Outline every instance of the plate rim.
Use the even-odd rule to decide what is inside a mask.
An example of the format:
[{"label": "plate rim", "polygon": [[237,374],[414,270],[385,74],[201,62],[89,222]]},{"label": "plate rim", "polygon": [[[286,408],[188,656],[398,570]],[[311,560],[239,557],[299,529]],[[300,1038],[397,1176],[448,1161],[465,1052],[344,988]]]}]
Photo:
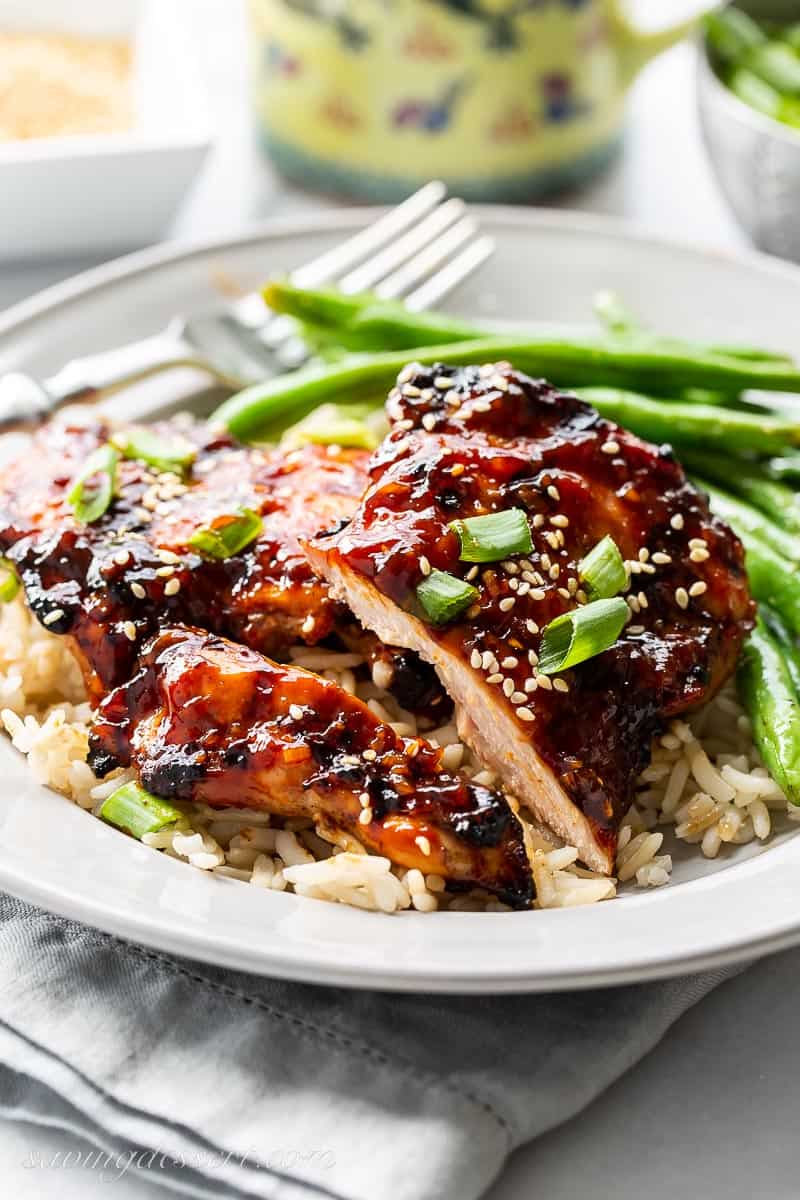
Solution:
[{"label": "plate rim", "polygon": [[[439,973],[404,962],[337,967],[314,956],[307,946],[293,955],[260,942],[251,952],[240,944],[230,948],[207,929],[170,924],[167,914],[157,910],[146,913],[113,908],[41,877],[31,879],[5,855],[0,855],[0,886],[18,897],[63,916],[157,951],[192,957],[210,964],[311,983],[339,986],[445,993],[478,993],[545,992],[566,988],[573,990],[632,983],[713,969],[781,950],[800,942],[800,914],[772,926],[773,932],[742,940],[719,931],[710,949],[664,958],[656,952],[632,964],[582,970],[576,963],[544,974],[530,963],[487,977],[485,973],[461,974],[451,968]],[[252,226],[239,234],[158,246],[109,260],[40,291],[0,313],[0,340],[22,333],[27,325],[124,282],[181,263],[286,238],[357,229],[386,209],[354,207],[270,219]],[[646,227],[616,217],[558,209],[521,210],[507,205],[473,206],[480,219],[513,230],[556,228],[561,234],[616,238],[663,252],[679,252],[694,258],[721,261],[784,279],[800,291],[800,267],[759,252],[713,248],[695,241],[661,236]],[[497,914],[448,914],[448,920],[489,921]],[[788,851],[790,841],[766,850],[770,857]],[[417,913],[398,918],[407,923],[430,919]],[[683,882],[681,889],[691,889],[702,880]],[[759,859],[734,865],[743,869]],[[384,920],[384,914],[364,914],[375,919]],[[546,916],[558,920],[558,911]]]}]

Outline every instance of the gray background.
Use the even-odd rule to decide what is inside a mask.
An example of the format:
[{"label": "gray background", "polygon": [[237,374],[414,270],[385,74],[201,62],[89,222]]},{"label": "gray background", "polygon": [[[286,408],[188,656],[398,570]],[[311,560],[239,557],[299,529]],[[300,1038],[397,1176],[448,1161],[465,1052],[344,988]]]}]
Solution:
[{"label": "gray background", "polygon": [[[528,1200],[534,1196],[571,1200],[577,1195],[666,1200],[682,1195],[735,1200],[786,1200],[800,1196],[795,1153],[800,1046],[796,1037],[796,981],[800,976],[800,951],[758,963],[720,989],[676,1025],[657,1050],[576,1120],[517,1154],[487,1200]],[[634,90],[626,155],[605,178],[587,190],[562,200],[560,205],[623,216],[660,233],[730,248],[746,244],[717,194],[700,145],[694,108],[693,50],[682,46],[649,68]],[[235,233],[252,220],[318,206],[323,202],[285,186],[253,150],[247,118],[243,23],[239,0],[173,0],[191,9],[191,26],[207,84],[218,143],[205,172],[173,232],[178,238]],[[0,1177],[4,1194],[17,1200],[96,1200],[111,1193],[121,1200],[153,1200],[164,1193],[142,1177],[100,1178],[99,1173],[64,1164],[58,1156],[87,1149],[81,1142],[52,1129],[0,1123]],[[4,268],[0,280],[0,307],[91,264],[79,261]]]}]

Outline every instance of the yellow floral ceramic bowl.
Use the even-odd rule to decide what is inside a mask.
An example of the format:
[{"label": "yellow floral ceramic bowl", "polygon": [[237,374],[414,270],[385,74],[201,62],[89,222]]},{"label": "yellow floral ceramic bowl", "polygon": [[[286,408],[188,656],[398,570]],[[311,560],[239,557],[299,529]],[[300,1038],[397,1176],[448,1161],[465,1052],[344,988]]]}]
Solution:
[{"label": "yellow floral ceramic bowl", "polygon": [[626,90],[643,63],[687,33],[688,23],[649,34],[637,29],[623,11],[623,0],[251,0],[256,52],[257,109],[261,135],[278,168],[305,185],[380,201],[394,201],[432,177],[441,178],[466,199],[525,201],[580,181],[608,162],[619,142]]}]

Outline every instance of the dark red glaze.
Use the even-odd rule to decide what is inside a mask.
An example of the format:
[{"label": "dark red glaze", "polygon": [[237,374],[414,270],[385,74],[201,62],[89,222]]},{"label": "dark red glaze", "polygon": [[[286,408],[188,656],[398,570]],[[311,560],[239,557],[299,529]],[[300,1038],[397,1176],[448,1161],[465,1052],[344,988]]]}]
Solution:
[{"label": "dark red glaze", "polygon": [[[742,546],[727,526],[711,516],[705,496],[689,483],[669,447],[653,447],[602,418],[586,404],[500,364],[480,368],[408,367],[389,397],[388,412],[395,427],[371,461],[371,485],[350,525],[337,536],[316,538],[314,548],[371,583],[406,611],[424,617],[414,594],[423,577],[421,562],[463,578],[471,566],[459,561],[460,543],[449,522],[516,506],[527,512],[535,550],[526,564],[516,555],[509,568],[498,562],[482,566],[473,581],[480,594],[475,610],[443,629],[429,628],[429,636],[467,663],[475,650],[495,655],[498,669],[477,669],[487,687],[487,704],[501,704],[515,719],[571,799],[591,822],[598,844],[614,849],[616,823],[629,804],[635,779],[648,758],[650,740],[665,719],[705,702],[731,672],[755,611],[747,587]],[[633,565],[629,593],[644,600],[613,649],[563,674],[568,692],[524,687],[536,673],[528,654],[540,650],[541,628],[582,600],[577,563],[607,533]],[[707,588],[681,608],[675,592],[700,583]],[[512,702],[501,689],[508,678],[518,698]],[[536,719],[524,722],[515,713],[524,706]],[[669,563],[652,562],[653,555],[670,555]]]},{"label": "dark red glaze", "polygon": [[[90,762],[101,777],[117,765],[136,766],[144,786],[159,796],[224,808],[235,802],[291,817],[310,817],[327,827],[346,831],[367,847],[401,865],[436,873],[461,884],[482,886],[516,907],[528,907],[534,891],[520,824],[502,794],[468,782],[441,769],[441,752],[421,738],[403,739],[361,702],[335,684],[301,669],[277,665],[252,650],[195,628],[166,628],[142,650],[134,679],[112,692],[99,706],[91,737]],[[371,816],[365,825],[358,818],[367,807]]]},{"label": "dark red glaze", "polygon": [[[109,439],[108,427],[50,424],[36,436],[29,452],[5,469],[0,487],[0,551],[17,564],[32,611],[55,633],[70,635],[94,700],[130,676],[140,643],[165,623],[185,622],[220,632],[264,652],[279,655],[299,640],[313,645],[335,632],[371,662],[381,657],[393,666],[400,702],[438,722],[447,718],[450,706],[432,671],[406,652],[393,653],[359,629],[309,565],[297,539],[341,524],[354,510],[366,483],[367,452],[310,445],[287,453],[242,446],[200,424],[164,423],[153,428],[167,439],[178,434],[197,445],[197,456],[185,478],[161,473],[138,462],[122,461],[118,469],[119,493],[105,516],[91,526],[77,523],[66,499],[72,481],[92,451]],[[188,548],[194,531],[235,514],[242,505],[261,514],[264,530],[253,544],[226,561],[206,560]]]}]

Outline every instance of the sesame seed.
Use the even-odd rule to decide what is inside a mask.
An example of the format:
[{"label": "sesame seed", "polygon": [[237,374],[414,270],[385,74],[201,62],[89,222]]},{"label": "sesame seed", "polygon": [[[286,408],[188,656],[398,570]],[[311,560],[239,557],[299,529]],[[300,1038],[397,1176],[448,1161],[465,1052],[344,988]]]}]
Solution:
[{"label": "sesame seed", "polygon": [[520,581],[516,578],[513,577],[509,579],[509,587],[512,591],[517,592],[520,586]]},{"label": "sesame seed", "polygon": [[365,826],[371,823],[373,816],[373,812],[371,807],[364,807],[361,812],[358,819],[359,823]]},{"label": "sesame seed", "polygon": [[510,575],[515,576],[520,573],[520,568],[516,563],[511,560],[504,560],[501,564],[502,568]]},{"label": "sesame seed", "polygon": [[179,579],[173,578],[165,584],[164,592],[166,596],[174,596],[180,591],[181,583]]},{"label": "sesame seed", "polygon": [[526,703],[527,698],[526,693],[515,690],[509,698],[512,704],[517,705]]},{"label": "sesame seed", "polygon": [[415,385],[407,383],[402,386],[402,394],[408,398],[418,398],[421,394],[421,389]]},{"label": "sesame seed", "polygon": [[289,711],[290,717],[295,721],[301,721],[304,717],[304,710],[302,706],[295,704],[290,704]]},{"label": "sesame seed", "polygon": [[710,552],[705,549],[696,548],[691,550],[689,557],[691,562],[696,563],[701,563],[707,561],[710,557]]},{"label": "sesame seed", "polygon": [[545,591],[541,588],[537,588],[531,590],[530,594],[532,599],[538,601],[542,601],[545,597]]},{"label": "sesame seed", "polygon": [[558,579],[560,574],[560,567],[557,563],[552,565],[549,571],[549,575],[550,579],[554,581]]},{"label": "sesame seed", "polygon": [[639,613],[640,609],[640,604],[638,599],[635,595],[631,595],[625,598],[629,607],[633,613]]},{"label": "sesame seed", "polygon": [[560,501],[560,494],[558,488],[554,485],[550,484],[547,488],[547,493],[553,500]]},{"label": "sesame seed", "polygon": [[373,749],[369,748],[365,750],[364,749],[362,757],[367,761],[374,761],[377,757],[377,752]]},{"label": "sesame seed", "polygon": [[458,477],[465,473],[466,468],[463,463],[457,463],[452,466],[450,470],[450,474],[454,477]]},{"label": "sesame seed", "polygon": [[670,522],[671,527],[675,530],[682,530],[684,526],[684,516],[680,513],[676,513],[671,517]]},{"label": "sesame seed", "polygon": [[628,560],[625,564],[628,570],[629,574],[634,575],[642,574],[643,566],[638,560]]},{"label": "sesame seed", "polygon": [[518,666],[518,659],[513,656],[506,656],[501,662],[502,669],[513,670]]},{"label": "sesame seed", "polygon": [[601,447],[602,452],[608,455],[613,455],[618,453],[620,449],[619,443],[615,440],[611,439],[604,443]]},{"label": "sesame seed", "polygon": [[535,677],[531,676],[526,679],[524,685],[524,691],[527,693],[531,693],[535,691],[538,687],[538,683]]},{"label": "sesame seed", "polygon": [[681,609],[687,609],[689,602],[689,596],[685,588],[679,586],[674,593],[676,602]]},{"label": "sesame seed", "polygon": [[559,538],[555,532],[548,531],[545,535],[545,539],[552,550],[558,550],[560,545]]},{"label": "sesame seed", "polygon": [[650,553],[647,547],[641,547],[638,552],[638,558],[640,563],[646,563],[650,557]]},{"label": "sesame seed", "polygon": [[552,682],[548,675],[538,674],[536,677],[538,686],[546,690],[552,690]]},{"label": "sesame seed", "polygon": [[528,661],[532,666],[538,665],[539,659],[538,654],[533,649],[529,650],[527,655]]},{"label": "sesame seed", "polygon": [[544,515],[540,513],[538,513],[533,516],[532,520],[532,524],[534,528],[538,529],[542,527],[545,523],[546,519]]},{"label": "sesame seed", "polygon": [[424,835],[418,835],[414,840],[423,855],[427,857],[431,855],[431,847],[429,839]]},{"label": "sesame seed", "polygon": [[551,523],[554,527],[561,528],[565,528],[569,526],[569,518],[563,514],[556,514],[551,519]]},{"label": "sesame seed", "polygon": [[114,562],[120,566],[126,566],[130,560],[130,554],[127,550],[123,550],[114,554]]},{"label": "sesame seed", "polygon": [[492,652],[487,650],[482,653],[480,666],[484,671],[488,671],[492,669],[493,664],[496,664],[496,660],[495,656]]},{"label": "sesame seed", "polygon": [[435,394],[435,389],[429,387],[422,389],[421,394],[421,399],[426,402],[430,402],[434,398]]},{"label": "sesame seed", "polygon": [[551,564],[551,559],[546,553],[541,556],[541,564],[544,571],[549,571]]},{"label": "sesame seed", "polygon": [[403,419],[403,420],[396,422],[393,428],[393,432],[400,432],[404,433],[410,431],[414,426],[413,420],[409,419]]},{"label": "sesame seed", "polygon": [[470,666],[476,670],[481,668],[482,664],[482,656],[480,650],[474,649],[471,654],[470,661]]},{"label": "sesame seed", "polygon": [[695,537],[688,540],[689,549],[707,549],[707,542],[705,538]]},{"label": "sesame seed", "polygon": [[640,607],[646,609],[648,606],[648,602],[647,597],[644,592],[640,591],[637,597]]},{"label": "sesame seed", "polygon": [[436,416],[432,413],[425,413],[422,418],[422,424],[425,430],[430,432],[435,428],[436,422]]},{"label": "sesame seed", "polygon": [[533,635],[537,634],[539,631],[539,627],[537,623],[532,619],[528,619],[526,622],[526,627],[527,631]]},{"label": "sesame seed", "polygon": [[474,580],[478,574],[479,569],[477,564],[474,565],[466,572],[465,579],[467,582]]},{"label": "sesame seed", "polygon": [[503,692],[505,696],[510,698],[515,690],[515,686],[513,680],[509,678],[505,678],[502,687]]},{"label": "sesame seed", "polygon": [[63,609],[57,608],[48,613],[43,619],[43,623],[45,626],[49,626],[61,620],[65,614]]},{"label": "sesame seed", "polygon": [[416,373],[416,364],[409,364],[398,374],[397,383],[401,385],[412,379]]},{"label": "sesame seed", "polygon": [[575,598],[579,604],[587,604],[587,595],[583,589],[579,588],[575,594]]},{"label": "sesame seed", "polygon": [[497,672],[492,674],[488,676],[486,682],[493,685],[497,684],[502,682],[504,677],[501,673]]},{"label": "sesame seed", "polygon": [[447,390],[455,386],[455,380],[446,376],[440,375],[434,378],[434,386],[440,390]]},{"label": "sesame seed", "polygon": [[665,565],[670,564],[672,560],[670,555],[660,551],[657,551],[652,556],[652,561],[659,565]]},{"label": "sesame seed", "polygon": [[567,582],[567,588],[569,596],[574,596],[578,588],[578,580],[572,576]]},{"label": "sesame seed", "polygon": [[518,584],[517,593],[518,597],[523,597],[530,591],[531,587],[531,583],[527,581],[523,581]]},{"label": "sesame seed", "polygon": [[526,722],[532,722],[536,719],[534,714],[528,707],[520,707],[516,709],[517,716],[522,720]]},{"label": "sesame seed", "polygon": [[553,680],[553,689],[562,693],[567,693],[569,690],[569,685],[568,681],[562,678],[557,678]]},{"label": "sesame seed", "polygon": [[645,625],[630,625],[627,631],[631,634],[640,634],[645,632]]},{"label": "sesame seed", "polygon": [[135,641],[137,636],[137,632],[135,624],[131,621],[126,621],[122,627],[123,632],[127,639],[131,641]]},{"label": "sesame seed", "polygon": [[649,563],[642,563],[641,568],[642,572],[652,575],[656,573],[656,568],[653,564],[648,562]]},{"label": "sesame seed", "polygon": [[426,577],[431,574],[431,565],[429,560],[426,556],[422,555],[419,560],[419,565],[422,575]]},{"label": "sesame seed", "polygon": [[141,600],[146,598],[146,590],[139,582],[135,582],[131,584],[131,591],[136,598]]},{"label": "sesame seed", "polygon": [[487,413],[491,411],[491,404],[487,401],[480,401],[473,404],[472,408],[474,412],[481,413]]},{"label": "sesame seed", "polygon": [[481,610],[480,604],[475,604],[466,610],[466,617],[470,619],[474,619],[480,614]]},{"label": "sesame seed", "polygon": [[559,587],[557,590],[558,595],[567,600],[571,599],[570,592],[564,587]]},{"label": "sesame seed", "polygon": [[502,392],[507,392],[509,385],[507,379],[500,374],[496,373],[491,379],[491,386]]},{"label": "sesame seed", "polygon": [[689,595],[692,597],[697,597],[703,595],[707,590],[707,584],[702,581],[697,581],[690,586],[689,591]]},{"label": "sesame seed", "polygon": [[502,612],[509,612],[514,606],[517,599],[513,596],[502,599],[499,603],[499,607]]},{"label": "sesame seed", "polygon": [[157,555],[163,563],[176,565],[180,563],[180,557],[172,551],[161,548],[157,550]]},{"label": "sesame seed", "polygon": [[169,578],[174,575],[175,568],[172,566],[165,566],[158,568],[155,572],[157,576],[164,578]]}]

